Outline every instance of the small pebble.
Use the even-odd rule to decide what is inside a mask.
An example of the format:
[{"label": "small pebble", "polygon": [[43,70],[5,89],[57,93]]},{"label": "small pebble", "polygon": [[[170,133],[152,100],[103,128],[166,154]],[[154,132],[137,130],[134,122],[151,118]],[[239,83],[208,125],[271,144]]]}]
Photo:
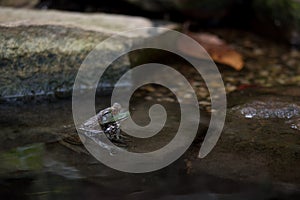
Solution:
[{"label": "small pebble", "polygon": [[189,93],[188,93],[184,95],[184,99],[185,98],[187,99],[192,98],[193,95]]},{"label": "small pebble", "polygon": [[209,101],[199,101],[199,103],[198,101],[199,105],[206,106],[210,106],[211,104],[211,102]]},{"label": "small pebble", "polygon": [[147,96],[143,99],[150,101],[153,100],[153,97],[149,96]]}]

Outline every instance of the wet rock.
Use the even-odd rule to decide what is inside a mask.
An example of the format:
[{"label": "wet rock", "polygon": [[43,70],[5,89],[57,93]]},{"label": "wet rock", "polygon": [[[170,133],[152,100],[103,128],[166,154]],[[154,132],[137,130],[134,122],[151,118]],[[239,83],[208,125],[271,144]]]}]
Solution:
[{"label": "wet rock", "polygon": [[[113,34],[122,31],[139,27],[147,27],[152,26],[152,22],[146,19],[137,17],[130,17],[102,14],[93,14],[93,15],[52,11],[41,11],[17,9],[0,8],[0,75],[0,96],[5,97],[14,97],[30,95],[59,94],[60,97],[62,92],[71,90],[78,69],[89,52],[98,44]],[[128,56],[121,56],[111,67],[102,81],[103,88],[110,88],[113,84],[130,66],[130,62]],[[124,33],[123,35],[127,45],[131,45],[131,39],[139,37],[146,38],[158,35],[158,33],[136,34],[128,34]],[[113,52],[118,49],[123,48],[126,44],[116,41],[101,52],[106,52],[105,56],[110,56],[109,52]]]},{"label": "wet rock", "polygon": [[254,101],[244,105],[245,106],[241,107],[238,106],[232,109],[239,111],[245,118],[256,118],[260,119],[277,118],[282,118],[289,119],[293,117],[299,116],[300,112],[300,107],[296,104],[277,101],[271,101],[273,100],[265,102],[263,101]]},{"label": "wet rock", "polygon": [[233,93],[229,97],[229,104],[225,126],[220,139],[211,153],[204,159],[195,161],[196,169],[201,169],[212,174],[216,174],[220,176],[235,179],[250,180],[256,182],[272,182],[293,184],[300,185],[300,171],[298,167],[300,163],[300,134],[299,130],[294,129],[290,126],[299,122],[299,110],[300,102],[295,96],[300,94],[299,88],[286,86],[275,88],[263,88],[249,89]]}]

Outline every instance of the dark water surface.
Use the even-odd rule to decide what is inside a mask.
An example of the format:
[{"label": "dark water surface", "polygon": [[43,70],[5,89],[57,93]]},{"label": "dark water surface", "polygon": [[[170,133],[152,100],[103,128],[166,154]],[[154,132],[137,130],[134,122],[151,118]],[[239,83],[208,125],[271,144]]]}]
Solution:
[{"label": "dark water surface", "polygon": [[[193,169],[193,173],[189,173],[186,159],[193,154],[190,150],[178,160],[169,166],[156,172],[141,174],[132,174],[116,171],[102,164],[90,155],[89,153],[75,151],[84,147],[80,145],[74,149],[62,144],[61,132],[72,125],[71,100],[54,100],[54,102],[16,103],[2,103],[0,113],[0,199],[299,199],[300,192],[292,186],[287,185],[283,187],[268,181],[255,183],[221,178],[206,174],[204,170]],[[169,139],[163,135],[152,139],[153,146],[144,141],[133,140],[129,146],[134,151],[143,151],[164,145]],[[178,114],[173,103],[165,103],[168,108],[168,114],[174,118],[166,124],[165,132],[168,137],[172,137],[171,133],[178,122]],[[148,118],[141,114],[143,109],[140,105],[140,101],[135,101],[133,105],[133,119],[140,120],[140,124],[147,122]],[[102,99],[97,105],[97,110],[104,108],[108,105],[108,101]],[[199,130],[200,134],[205,130],[205,125],[202,124]],[[207,119],[202,122],[207,123]]]}]

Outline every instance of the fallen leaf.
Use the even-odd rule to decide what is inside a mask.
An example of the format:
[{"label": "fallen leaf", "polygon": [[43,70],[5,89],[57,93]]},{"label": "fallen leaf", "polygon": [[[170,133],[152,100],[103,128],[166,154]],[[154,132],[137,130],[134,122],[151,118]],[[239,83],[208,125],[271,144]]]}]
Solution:
[{"label": "fallen leaf", "polygon": [[190,56],[202,59],[209,59],[210,57],[216,62],[230,66],[237,70],[241,70],[244,66],[244,62],[241,54],[237,52],[234,48],[229,45],[223,40],[217,36],[209,33],[200,33],[186,32],[185,34],[192,38],[200,44],[205,50],[201,51],[195,46],[189,42],[186,42],[187,38],[182,37],[177,40],[177,48],[182,52]]}]

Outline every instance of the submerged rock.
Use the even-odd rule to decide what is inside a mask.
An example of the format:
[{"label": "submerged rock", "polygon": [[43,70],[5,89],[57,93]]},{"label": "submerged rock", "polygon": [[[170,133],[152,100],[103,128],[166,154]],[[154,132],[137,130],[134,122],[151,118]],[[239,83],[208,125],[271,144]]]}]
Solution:
[{"label": "submerged rock", "polygon": [[0,177],[11,176],[10,178],[14,177],[18,177],[19,179],[21,173],[16,173],[16,171],[22,172],[26,172],[22,175],[26,174],[30,174],[30,171],[40,170],[42,167],[43,158],[42,158],[44,151],[44,145],[40,143],[36,143],[28,146],[18,147],[5,152],[0,152],[0,158],[1,162],[0,169],[1,169],[0,173]]}]

